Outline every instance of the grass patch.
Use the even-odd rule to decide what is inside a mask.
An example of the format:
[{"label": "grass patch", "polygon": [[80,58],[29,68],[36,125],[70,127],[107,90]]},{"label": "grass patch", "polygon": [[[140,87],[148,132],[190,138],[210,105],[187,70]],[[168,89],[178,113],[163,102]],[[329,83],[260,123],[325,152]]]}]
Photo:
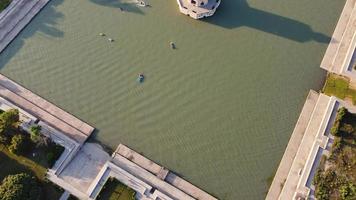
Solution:
[{"label": "grass patch", "polygon": [[315,193],[318,200],[335,200],[339,199],[344,200],[356,200],[356,127],[356,115],[349,112],[339,112],[346,109],[341,108],[338,113],[335,123],[339,123],[337,130],[334,134],[335,138],[331,151],[330,156],[322,159],[318,170],[314,178],[314,184],[316,187]]},{"label": "grass patch", "polygon": [[135,191],[132,189],[121,183],[115,179],[113,178],[109,178],[102,190],[98,196],[97,200],[135,200]]},{"label": "grass patch", "polygon": [[334,96],[344,100],[346,98],[351,100],[354,105],[356,105],[356,90],[349,87],[349,83],[350,83],[349,79],[345,78],[346,77],[339,76],[335,74],[330,74],[330,72],[327,76],[327,78],[324,86],[322,92],[329,96]]},{"label": "grass patch", "polygon": [[0,0],[0,11],[4,10],[11,2],[11,0]]},{"label": "grass patch", "polygon": [[57,199],[61,196],[62,192],[59,188],[46,180],[45,177],[47,170],[46,168],[38,164],[32,160],[26,157],[13,154],[9,152],[6,146],[0,144],[0,180],[3,180],[7,176],[11,174],[15,174],[25,172],[30,174],[36,177],[39,181],[40,185],[42,189],[42,200],[51,199]]},{"label": "grass patch", "polygon": [[323,89],[323,93],[324,93],[330,96],[332,95],[337,97],[341,99],[343,99],[348,95],[349,85],[349,80],[348,80],[345,78],[338,76],[334,74],[328,74],[325,84],[324,88]]}]

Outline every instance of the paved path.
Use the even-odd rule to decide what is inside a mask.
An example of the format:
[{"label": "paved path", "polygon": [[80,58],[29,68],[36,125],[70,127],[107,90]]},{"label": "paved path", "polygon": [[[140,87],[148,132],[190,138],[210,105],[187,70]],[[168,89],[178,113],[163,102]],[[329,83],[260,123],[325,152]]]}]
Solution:
[{"label": "paved path", "polygon": [[50,0],[13,0],[11,4],[0,14],[0,54],[7,46],[21,31],[36,15]]},{"label": "paved path", "polygon": [[308,95],[305,103],[302,110],[287,147],[274,178],[267,195],[266,200],[276,200],[280,194],[282,187],[286,180],[291,167],[293,161],[295,157],[299,146],[303,137],[311,116],[314,109],[319,96],[319,94],[311,90]]}]

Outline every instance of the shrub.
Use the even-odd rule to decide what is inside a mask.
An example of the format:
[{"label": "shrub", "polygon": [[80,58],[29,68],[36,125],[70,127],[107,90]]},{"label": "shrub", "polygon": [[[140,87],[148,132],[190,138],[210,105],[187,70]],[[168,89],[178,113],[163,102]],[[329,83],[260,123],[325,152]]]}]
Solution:
[{"label": "shrub", "polygon": [[352,200],[356,199],[356,187],[353,183],[349,182],[350,183],[347,183],[343,185],[339,188],[339,194],[341,199],[344,200]]},{"label": "shrub", "polygon": [[341,138],[337,137],[334,139],[334,141],[332,147],[332,152],[333,154],[337,153],[341,150],[342,146],[342,143]]},{"label": "shrub", "polygon": [[340,136],[340,133],[339,133],[341,125],[342,125],[343,120],[345,116],[348,112],[346,108],[344,107],[342,107],[338,110],[337,115],[335,121],[330,131],[331,134],[335,136]]},{"label": "shrub", "polygon": [[30,129],[30,137],[31,141],[37,144],[41,142],[41,135],[40,130],[41,132],[41,126],[37,125],[38,126],[32,126]]},{"label": "shrub", "polygon": [[18,134],[14,136],[13,136],[11,141],[11,145],[8,148],[10,152],[16,154],[20,154],[24,152],[25,146],[25,138],[22,134]]},{"label": "shrub", "polygon": [[348,112],[346,108],[345,107],[341,107],[338,111],[336,119],[338,121],[342,121],[344,117]]},{"label": "shrub", "polygon": [[335,121],[335,122],[330,131],[331,134],[335,136],[339,136],[340,125],[340,121]]},{"label": "shrub", "polygon": [[25,173],[20,173],[22,174],[10,175],[6,177],[5,177],[0,186],[0,200],[39,200],[41,196],[41,189],[38,184],[35,178]]},{"label": "shrub", "polygon": [[0,143],[3,144],[8,144],[9,142],[9,137],[7,135],[1,134],[0,135]]},{"label": "shrub", "polygon": [[316,173],[314,177],[313,182],[314,185],[318,185],[321,181],[321,180],[323,177],[323,170],[322,170],[319,168]]},{"label": "shrub", "polygon": [[340,129],[342,131],[348,134],[348,135],[352,134],[354,130],[352,125],[344,123]]},{"label": "shrub", "polygon": [[325,183],[321,182],[317,187],[316,192],[315,190],[315,195],[318,200],[329,200],[330,195],[329,192],[329,188],[327,187]]}]

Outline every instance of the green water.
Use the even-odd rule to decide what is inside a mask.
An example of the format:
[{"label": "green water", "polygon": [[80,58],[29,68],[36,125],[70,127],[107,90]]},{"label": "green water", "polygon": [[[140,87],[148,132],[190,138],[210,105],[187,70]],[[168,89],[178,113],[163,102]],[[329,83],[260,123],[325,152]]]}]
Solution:
[{"label": "green water", "polygon": [[[263,199],[267,190],[266,179],[274,173],[281,158],[309,89],[319,89],[325,73],[318,67],[345,0],[252,0],[247,2],[240,0],[223,0],[215,16],[201,21],[194,20],[178,13],[176,1],[150,0],[151,8],[136,7],[132,3],[112,0],[52,0],[48,6],[37,16],[0,56],[1,72],[94,126],[99,130],[94,138],[114,148],[120,143],[124,143],[181,175],[188,180],[222,199],[230,200],[241,199]],[[138,84],[136,80],[138,73],[144,73],[146,77],[144,84]],[[98,36],[101,31],[116,41],[111,43],[106,38]],[[178,50],[170,50],[169,41],[175,41]],[[126,12],[120,12],[121,6]]]}]

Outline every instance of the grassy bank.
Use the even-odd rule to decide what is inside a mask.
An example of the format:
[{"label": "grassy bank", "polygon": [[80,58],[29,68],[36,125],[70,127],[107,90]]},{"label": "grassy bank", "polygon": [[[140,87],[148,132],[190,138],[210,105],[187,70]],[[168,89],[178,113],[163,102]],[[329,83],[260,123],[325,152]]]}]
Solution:
[{"label": "grassy bank", "polygon": [[356,200],[356,115],[348,112],[344,107],[338,111],[337,119],[332,129],[332,132],[335,138],[329,157],[323,156],[318,170],[314,178],[314,183],[316,187],[315,193],[318,200],[335,200],[339,199],[344,200]]},{"label": "grassy bank", "polygon": [[0,0],[0,12],[6,8],[11,2],[11,0]]},{"label": "grassy bank", "polygon": [[350,100],[355,106],[356,102],[356,90],[351,88],[350,85],[350,80],[344,77],[334,74],[330,74],[330,72],[327,76],[327,78],[324,86],[322,92],[330,96],[335,96],[341,99],[346,100]]}]

